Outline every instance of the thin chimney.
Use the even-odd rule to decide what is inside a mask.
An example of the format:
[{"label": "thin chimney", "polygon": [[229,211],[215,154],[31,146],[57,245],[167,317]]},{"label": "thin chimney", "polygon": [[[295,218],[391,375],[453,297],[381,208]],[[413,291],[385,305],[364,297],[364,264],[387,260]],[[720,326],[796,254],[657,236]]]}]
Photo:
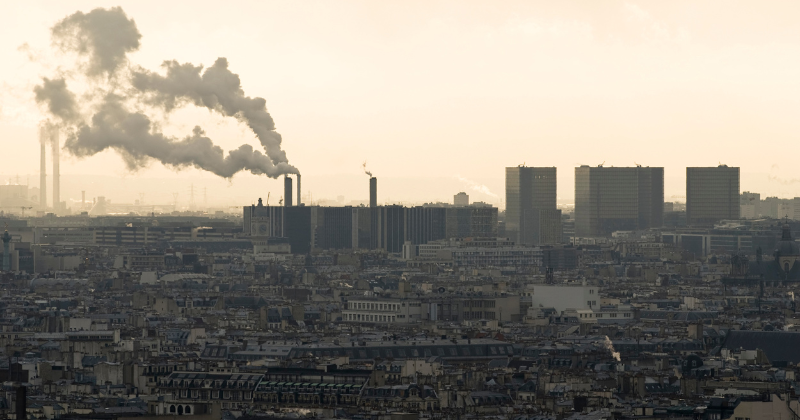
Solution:
[{"label": "thin chimney", "polygon": [[61,200],[60,199],[60,142],[58,130],[53,128],[50,133],[51,144],[52,148],[53,174],[53,207],[56,212],[60,211]]},{"label": "thin chimney", "polygon": [[296,175],[297,179],[297,189],[296,196],[297,194],[296,202],[296,206],[300,206],[302,202],[301,199],[301,176],[302,175],[298,174]]},{"label": "thin chimney", "polygon": [[46,125],[41,125],[39,134],[40,140],[40,183],[39,200],[43,211],[47,206],[47,196],[46,192],[47,188],[46,179],[46,145],[48,134],[48,129]]}]

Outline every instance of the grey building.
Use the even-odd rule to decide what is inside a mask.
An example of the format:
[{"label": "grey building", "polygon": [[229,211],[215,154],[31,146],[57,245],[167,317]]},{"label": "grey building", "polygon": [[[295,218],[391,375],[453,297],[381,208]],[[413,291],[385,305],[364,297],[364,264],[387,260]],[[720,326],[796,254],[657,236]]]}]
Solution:
[{"label": "grey building", "polygon": [[740,218],[740,171],[738,167],[729,167],[725,165],[714,167],[686,167],[686,209],[687,225],[692,226],[712,226],[720,220]]},{"label": "grey building", "polygon": [[590,167],[585,165],[575,168],[575,235],[579,237],[606,236],[615,231],[645,229],[662,226],[664,206],[664,169],[659,167]]},{"label": "grey building", "polygon": [[529,245],[552,244],[561,242],[562,237],[561,228],[561,211],[557,209],[557,172],[555,167],[531,167],[520,166],[506,168],[506,207],[505,234],[518,244]]}]

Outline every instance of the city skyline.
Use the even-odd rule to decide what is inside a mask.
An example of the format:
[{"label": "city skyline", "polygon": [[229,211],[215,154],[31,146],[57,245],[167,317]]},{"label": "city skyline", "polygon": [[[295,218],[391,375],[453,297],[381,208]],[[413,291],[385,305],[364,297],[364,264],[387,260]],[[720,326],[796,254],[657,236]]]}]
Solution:
[{"label": "city skyline", "polygon": [[[154,70],[168,58],[210,66],[219,57],[228,57],[231,71],[240,75],[245,93],[265,98],[291,161],[304,173],[304,190],[329,199],[342,195],[355,200],[367,198],[362,185],[338,185],[327,179],[357,176],[365,159],[382,182],[382,197],[401,202],[443,201],[460,189],[477,199],[502,206],[502,168],[526,162],[528,166],[562,167],[558,196],[560,201],[572,200],[574,180],[568,168],[587,164],[664,166],[666,199],[684,200],[685,166],[715,166],[720,163],[742,168],[741,190],[788,198],[800,195],[800,186],[787,153],[743,154],[740,148],[766,140],[776,149],[792,147],[798,128],[791,110],[797,108],[797,58],[796,24],[786,17],[797,6],[787,3],[764,7],[736,5],[723,8],[722,17],[744,13],[754,17],[746,24],[751,36],[742,38],[738,20],[693,21],[685,16],[688,10],[700,17],[721,12],[712,5],[641,3],[611,3],[586,9],[540,3],[453,8],[451,3],[410,3],[402,13],[392,6],[351,3],[351,15],[316,2],[303,12],[272,3],[253,6],[271,22],[266,27],[232,9],[214,16],[214,31],[200,30],[208,15],[165,4],[161,18],[146,12],[148,4],[121,3],[142,34],[141,48],[131,55],[134,63]],[[15,159],[3,163],[2,177],[34,176],[39,154],[36,127],[42,115],[32,99],[32,86],[70,59],[65,54],[50,54],[49,27],[78,10],[88,12],[98,5],[88,2],[52,5],[37,3],[8,7],[19,16],[18,27],[3,28],[2,59],[9,64],[0,74],[4,82],[0,115],[0,137],[15,144]],[[158,178],[175,185],[212,178],[193,168],[176,173],[154,162],[136,172],[129,172],[114,152],[106,152],[80,160],[62,152],[61,176],[111,175],[121,179]],[[180,136],[199,124],[226,150],[254,141],[243,126],[200,110],[185,110],[167,133]],[[207,182],[215,197],[234,198],[225,189],[258,190],[280,196],[282,184],[251,175],[235,175],[230,182]],[[487,59],[484,66],[463,66],[471,57],[462,51],[469,47]],[[369,17],[395,11],[388,28],[369,24]],[[351,28],[333,27],[322,16],[334,16],[352,23]],[[423,179],[458,180],[448,191],[438,190],[439,183]],[[358,55],[378,43],[384,47],[375,58]],[[239,46],[246,39],[258,40],[263,52]],[[145,189],[140,187],[128,197],[131,202]],[[493,153],[481,152],[490,138]],[[76,197],[64,186],[64,199]],[[287,15],[294,18],[292,25],[282,22]],[[91,197],[110,193],[86,191]],[[509,74],[499,81],[492,74]]]}]

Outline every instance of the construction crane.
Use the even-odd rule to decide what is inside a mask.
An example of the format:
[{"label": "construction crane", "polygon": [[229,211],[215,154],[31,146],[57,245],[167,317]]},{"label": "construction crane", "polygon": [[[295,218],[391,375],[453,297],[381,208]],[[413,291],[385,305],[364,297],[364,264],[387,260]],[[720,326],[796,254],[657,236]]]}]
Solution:
[{"label": "construction crane", "polygon": [[29,210],[33,208],[31,207],[27,207],[23,206],[19,208],[21,208],[22,216],[24,219],[25,215],[25,210]]}]

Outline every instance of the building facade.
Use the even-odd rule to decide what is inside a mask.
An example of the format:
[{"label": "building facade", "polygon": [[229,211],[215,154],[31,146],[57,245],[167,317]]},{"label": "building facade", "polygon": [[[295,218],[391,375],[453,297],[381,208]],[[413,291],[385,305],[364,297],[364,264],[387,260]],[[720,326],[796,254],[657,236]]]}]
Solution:
[{"label": "building facade", "polygon": [[585,165],[575,168],[575,235],[579,237],[608,236],[614,231],[647,229],[662,226],[664,206],[664,169],[656,167],[590,167]]},{"label": "building facade", "polygon": [[557,209],[557,172],[555,167],[531,167],[519,166],[506,168],[506,235],[519,244],[530,245],[551,244],[558,243],[562,240],[561,229],[561,211]]},{"label": "building facade", "polygon": [[721,220],[740,219],[740,171],[738,167],[729,167],[724,164],[717,167],[686,167],[686,205],[687,225],[692,226],[712,226]]}]

